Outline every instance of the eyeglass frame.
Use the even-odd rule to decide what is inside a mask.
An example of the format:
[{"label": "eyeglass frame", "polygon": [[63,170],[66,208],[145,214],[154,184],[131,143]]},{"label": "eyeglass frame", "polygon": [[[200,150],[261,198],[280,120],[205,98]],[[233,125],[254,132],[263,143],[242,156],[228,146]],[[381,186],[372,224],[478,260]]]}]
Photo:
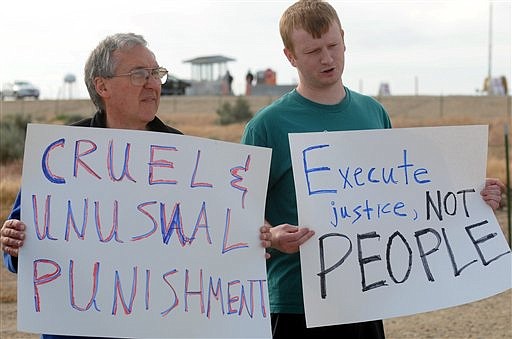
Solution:
[{"label": "eyeglass frame", "polygon": [[[167,77],[169,72],[166,68],[160,66],[153,68],[136,68],[127,73],[108,76],[107,78],[111,78],[125,76],[130,76],[131,83],[135,86],[144,86],[148,81],[151,77],[156,80],[159,80],[163,85],[167,81]],[[133,76],[138,74],[135,72],[139,72],[141,71],[145,71],[144,81],[139,84],[134,80]]]}]

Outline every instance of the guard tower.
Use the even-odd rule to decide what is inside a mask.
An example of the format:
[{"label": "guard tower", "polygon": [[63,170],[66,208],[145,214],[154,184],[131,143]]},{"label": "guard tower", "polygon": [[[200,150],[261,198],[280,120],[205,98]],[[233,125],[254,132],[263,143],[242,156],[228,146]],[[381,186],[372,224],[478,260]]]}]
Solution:
[{"label": "guard tower", "polygon": [[187,94],[194,95],[221,95],[223,91],[223,85],[224,77],[228,70],[227,63],[232,61],[236,61],[235,59],[219,55],[213,55],[211,56],[206,56],[198,57],[183,61],[191,64],[191,86],[187,90]]}]

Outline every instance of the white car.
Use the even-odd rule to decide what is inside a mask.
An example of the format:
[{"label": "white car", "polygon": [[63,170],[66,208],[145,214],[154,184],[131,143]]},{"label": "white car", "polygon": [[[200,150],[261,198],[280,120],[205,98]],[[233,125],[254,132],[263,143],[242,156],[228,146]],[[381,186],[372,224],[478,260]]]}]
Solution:
[{"label": "white car", "polygon": [[13,83],[7,83],[2,86],[1,97],[2,100],[7,97],[18,99],[22,99],[31,97],[38,100],[40,93],[39,88],[38,88],[29,82],[25,81],[16,81]]}]

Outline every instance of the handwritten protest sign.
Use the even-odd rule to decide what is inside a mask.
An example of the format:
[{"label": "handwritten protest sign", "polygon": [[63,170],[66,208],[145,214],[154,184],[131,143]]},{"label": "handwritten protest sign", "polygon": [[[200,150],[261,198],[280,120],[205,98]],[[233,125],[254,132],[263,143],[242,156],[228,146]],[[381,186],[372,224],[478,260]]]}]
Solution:
[{"label": "handwritten protest sign", "polygon": [[18,294],[18,327],[20,331],[78,335],[153,338],[204,337],[243,338],[270,338],[270,329],[264,251],[259,242],[259,227],[263,224],[265,198],[271,150],[267,149],[194,137],[152,132],[32,124],[28,126],[22,181],[22,218],[27,226],[27,238],[19,259]]},{"label": "handwritten protest sign", "polygon": [[479,195],[485,181],[487,137],[487,126],[459,126],[297,134],[290,135],[290,146],[297,196],[299,224],[308,226],[315,230],[315,236],[300,248],[301,264],[307,326],[313,327],[403,316],[458,305],[494,295],[511,288],[511,252],[493,212]]}]

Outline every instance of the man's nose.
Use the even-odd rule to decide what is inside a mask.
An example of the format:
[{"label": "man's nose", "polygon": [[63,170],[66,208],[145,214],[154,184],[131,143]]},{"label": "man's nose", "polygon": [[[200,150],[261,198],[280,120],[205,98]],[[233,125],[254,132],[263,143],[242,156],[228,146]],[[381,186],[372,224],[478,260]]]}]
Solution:
[{"label": "man's nose", "polygon": [[145,88],[158,89],[156,88],[160,89],[162,84],[161,85],[161,81],[158,77],[158,79],[152,76],[149,76],[146,80],[145,84],[144,85]]},{"label": "man's nose", "polygon": [[323,47],[321,51],[321,62],[326,64],[331,63],[333,59],[329,50],[327,47]]}]

